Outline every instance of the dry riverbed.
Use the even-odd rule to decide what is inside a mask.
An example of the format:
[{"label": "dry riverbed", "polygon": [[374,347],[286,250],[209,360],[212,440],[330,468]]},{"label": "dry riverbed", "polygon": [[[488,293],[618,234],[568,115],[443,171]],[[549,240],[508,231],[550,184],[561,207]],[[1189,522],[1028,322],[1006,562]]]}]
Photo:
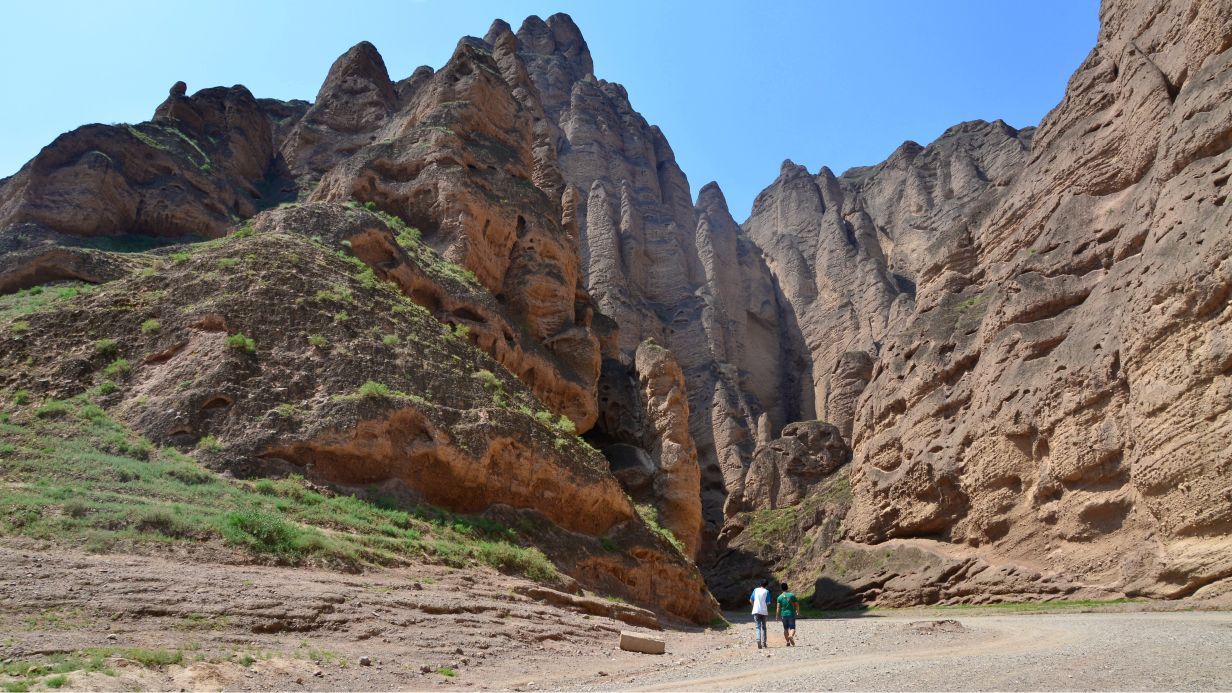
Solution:
[{"label": "dry riverbed", "polygon": [[172,556],[91,555],[32,542],[0,542],[0,690],[390,690],[394,689],[561,690],[1074,690],[1232,690],[1232,613],[1215,611],[1156,611],[1160,605],[1133,604],[1096,608],[1097,613],[1053,609],[1037,615],[962,609],[872,612],[847,618],[801,619],[798,648],[786,648],[772,623],[771,650],[760,652],[753,645],[752,626],[735,613],[729,630],[669,626],[667,655],[652,656],[621,652],[615,647],[619,630],[635,628],[623,621],[545,602],[530,582],[484,569],[457,570],[434,565],[361,574],[189,560]]}]

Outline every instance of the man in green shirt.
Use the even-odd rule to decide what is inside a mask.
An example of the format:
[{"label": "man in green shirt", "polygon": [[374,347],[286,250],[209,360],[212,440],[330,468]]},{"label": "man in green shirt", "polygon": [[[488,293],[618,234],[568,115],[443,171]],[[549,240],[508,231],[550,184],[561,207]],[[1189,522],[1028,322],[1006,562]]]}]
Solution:
[{"label": "man in green shirt", "polygon": [[796,620],[799,610],[799,603],[796,595],[788,590],[788,586],[785,582],[780,584],[781,592],[776,599],[777,614],[783,625],[786,643],[789,647],[795,645],[794,639],[796,630]]}]

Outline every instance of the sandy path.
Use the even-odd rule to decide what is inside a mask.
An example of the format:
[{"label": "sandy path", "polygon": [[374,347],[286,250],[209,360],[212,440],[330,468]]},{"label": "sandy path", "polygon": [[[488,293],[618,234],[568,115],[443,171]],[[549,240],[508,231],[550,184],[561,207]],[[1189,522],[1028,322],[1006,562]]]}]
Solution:
[{"label": "sandy path", "polygon": [[1033,624],[1026,627],[982,624],[984,642],[929,646],[901,651],[878,652],[829,658],[817,661],[801,661],[758,667],[733,673],[674,681],[670,683],[634,688],[641,691],[734,689],[745,690],[757,685],[773,685],[780,689],[790,690],[795,681],[807,679],[815,679],[822,675],[843,670],[864,668],[880,664],[915,662],[937,662],[948,659],[964,659],[1005,653],[1026,652],[1038,649],[1046,642],[1055,643],[1074,634],[1059,628]]},{"label": "sandy path", "polygon": [[781,635],[772,630],[771,650],[759,653],[753,646],[751,626],[742,624],[728,633],[689,634],[682,637],[714,641],[710,649],[662,669],[646,669],[619,676],[610,684],[580,687],[592,690],[734,690],[775,691],[808,690],[1232,690],[1232,612],[1179,612],[1171,613],[1058,613],[998,616],[974,615],[957,617],[958,623],[931,628],[925,615],[801,621],[800,647],[783,648]]},{"label": "sandy path", "polygon": [[[617,634],[629,624],[525,597],[526,582],[489,571],[423,566],[355,575],[319,570],[218,563],[184,556],[90,555],[50,545],[0,542],[0,661],[40,661],[52,654],[109,647],[108,673],[70,672],[65,690],[589,690],[1232,690],[1232,612],[1147,612],[1160,605],[1135,606],[1128,613],[977,614],[965,611],[877,612],[849,619],[800,620],[799,647],[785,649],[778,625],[771,623],[770,650],[757,651],[747,615],[730,614],[736,625],[726,630],[675,627],[665,632],[669,654],[652,657],[618,650]],[[152,648],[182,653],[182,662],[168,666],[142,666],[125,658],[125,648]],[[44,690],[46,675],[31,690]]]}]

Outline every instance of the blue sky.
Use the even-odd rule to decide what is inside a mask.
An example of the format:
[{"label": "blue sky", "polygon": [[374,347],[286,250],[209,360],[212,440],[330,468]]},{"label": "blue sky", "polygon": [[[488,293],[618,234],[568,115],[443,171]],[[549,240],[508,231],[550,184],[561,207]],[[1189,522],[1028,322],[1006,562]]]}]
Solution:
[{"label": "blue sky", "polygon": [[332,61],[356,41],[369,40],[379,48],[394,79],[409,75],[418,64],[441,66],[461,35],[483,35],[494,17],[504,18],[516,28],[525,16],[569,12],[588,38],[597,76],[626,85],[635,109],[663,128],[695,192],[708,180],[719,180],[738,221],[746,217],[754,196],[774,179],[783,159],[790,158],[814,171],[826,164],[836,171],[879,162],[906,138],[927,143],[961,120],[1000,118],[1017,127],[1036,124],[1061,98],[1070,75],[1094,45],[1098,28],[1098,0],[1039,0],[1029,4],[982,0],[738,1],[684,2],[635,0],[597,1],[366,0],[362,3],[216,0],[207,4],[159,1],[43,2],[5,3],[0,24],[0,77],[7,95],[0,117],[0,176],[10,175],[59,133],[89,122],[135,122],[147,119],[175,80],[186,80],[190,89],[243,83],[258,96],[313,99]]}]

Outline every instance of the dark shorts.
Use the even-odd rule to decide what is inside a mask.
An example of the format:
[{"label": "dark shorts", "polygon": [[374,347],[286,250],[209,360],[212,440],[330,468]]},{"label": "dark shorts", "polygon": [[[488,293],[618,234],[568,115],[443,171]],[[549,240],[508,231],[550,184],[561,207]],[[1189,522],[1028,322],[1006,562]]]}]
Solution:
[{"label": "dark shorts", "polygon": [[784,630],[796,630],[796,617],[792,616],[782,616],[781,619]]}]

